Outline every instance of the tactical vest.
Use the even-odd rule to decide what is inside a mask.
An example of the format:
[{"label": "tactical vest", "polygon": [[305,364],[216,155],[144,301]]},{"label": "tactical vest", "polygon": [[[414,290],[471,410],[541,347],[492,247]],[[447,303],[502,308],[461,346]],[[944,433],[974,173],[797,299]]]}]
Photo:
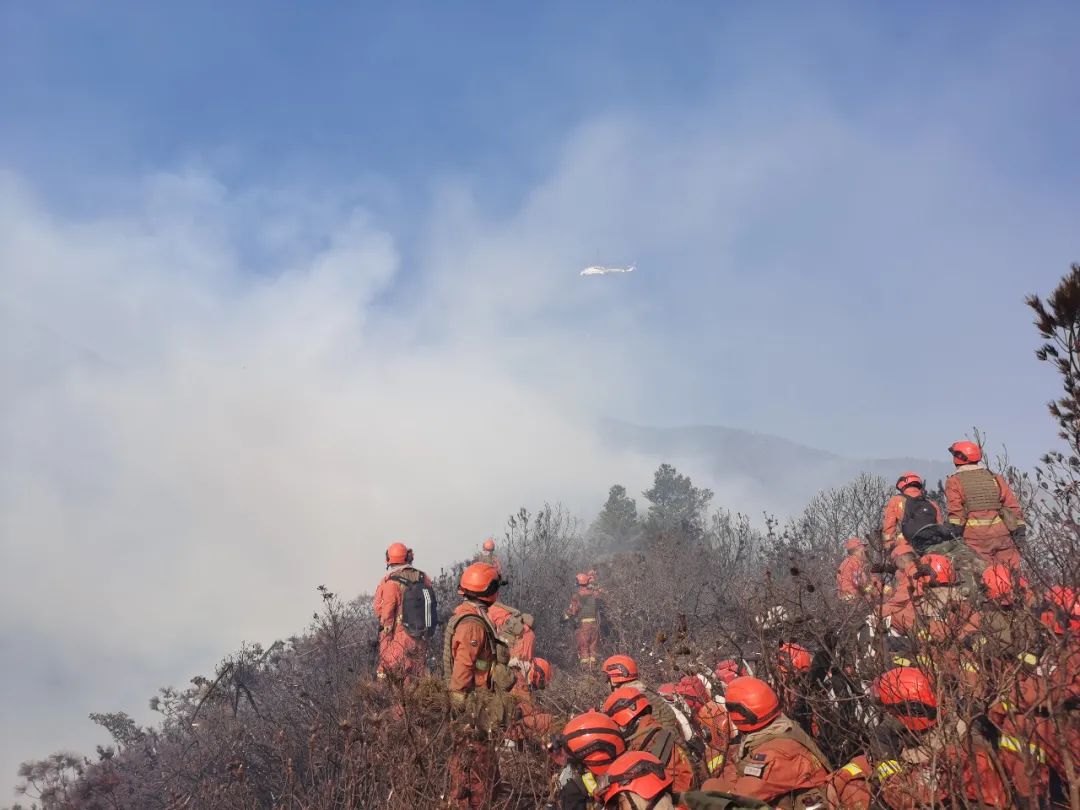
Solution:
[{"label": "tactical vest", "polygon": [[643,751],[653,755],[666,767],[673,753],[676,742],[675,735],[670,731],[660,726],[654,725],[642,730],[637,731],[627,739],[628,749],[638,751]]},{"label": "tactical vest", "polygon": [[507,665],[509,661],[509,648],[500,638],[497,630],[482,606],[476,605],[477,613],[461,613],[453,615],[444,630],[443,671],[445,680],[449,683],[453,667],[452,641],[457,627],[462,621],[469,620],[481,622],[485,630],[485,642],[491,660],[482,660],[479,655],[475,666],[482,671],[490,669],[489,685],[490,689],[506,691],[513,685],[513,674]]},{"label": "tactical vest", "polygon": [[593,622],[597,620],[599,616],[598,601],[597,596],[592,593],[578,593],[579,604],[579,610],[577,616],[579,622],[588,621]]},{"label": "tactical vest", "polygon": [[1002,497],[998,481],[990,471],[984,468],[962,471],[953,474],[961,484],[964,514],[965,520],[970,512],[985,511],[996,511],[1002,509]]}]

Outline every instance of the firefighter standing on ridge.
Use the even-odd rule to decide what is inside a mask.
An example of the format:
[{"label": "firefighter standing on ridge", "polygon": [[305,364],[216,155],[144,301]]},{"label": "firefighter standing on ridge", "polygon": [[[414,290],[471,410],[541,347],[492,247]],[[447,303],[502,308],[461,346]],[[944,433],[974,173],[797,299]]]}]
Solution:
[{"label": "firefighter standing on ridge", "polygon": [[600,598],[590,585],[589,576],[585,573],[578,573],[576,577],[577,590],[572,597],[570,604],[563,617],[564,622],[574,619],[577,621],[576,642],[580,664],[589,668],[596,663],[600,632]]},{"label": "firefighter standing on ridge", "polygon": [[387,571],[377,587],[374,596],[374,610],[379,626],[377,678],[383,679],[392,674],[398,677],[417,677],[424,674],[427,649],[426,638],[411,635],[403,620],[403,611],[405,604],[405,593],[412,584],[421,583],[430,589],[431,582],[427,575],[412,566],[413,551],[400,542],[395,542],[386,549],[385,558]]},{"label": "firefighter standing on ridge", "polygon": [[493,538],[487,538],[482,545],[482,550],[477,556],[475,561],[493,566],[501,575],[501,564],[499,559],[495,552],[496,545]]},{"label": "firefighter standing on ridge", "polygon": [[1018,500],[1003,477],[992,473],[980,464],[983,457],[982,449],[972,441],[958,441],[949,447],[957,470],[946,481],[945,489],[949,523],[962,528],[965,543],[987,564],[1003,563],[1015,568],[1019,567],[1020,558],[1015,539],[1023,540],[1026,535],[1026,528]]}]

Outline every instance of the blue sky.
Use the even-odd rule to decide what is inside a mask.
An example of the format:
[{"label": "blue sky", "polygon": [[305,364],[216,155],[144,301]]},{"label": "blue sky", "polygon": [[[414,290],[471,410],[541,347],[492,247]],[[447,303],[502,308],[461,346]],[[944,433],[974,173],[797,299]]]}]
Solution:
[{"label": "blue sky", "polygon": [[[292,632],[316,583],[352,594],[366,587],[386,538],[413,537],[432,568],[458,556],[519,504],[562,499],[584,514],[617,479],[640,491],[656,461],[604,449],[591,427],[598,415],[657,425],[721,424],[775,434],[856,457],[941,457],[950,442],[977,424],[1027,466],[1054,440],[1044,408],[1056,382],[1031,356],[1037,342],[1022,296],[1049,291],[1079,254],[1080,8],[1074,3],[833,4],[599,3],[348,5],[284,3],[6,3],[0,4],[0,370],[10,395],[0,407],[0,509],[5,570],[18,572],[0,601],[0,645],[22,663],[3,694],[4,726],[28,729],[0,751],[4,775],[21,758],[98,740],[83,718],[91,710],[140,707],[162,681],[183,682],[244,639],[269,639]],[[755,510],[736,475],[710,484],[725,504]],[[579,279],[583,264],[635,262],[633,276]]]}]

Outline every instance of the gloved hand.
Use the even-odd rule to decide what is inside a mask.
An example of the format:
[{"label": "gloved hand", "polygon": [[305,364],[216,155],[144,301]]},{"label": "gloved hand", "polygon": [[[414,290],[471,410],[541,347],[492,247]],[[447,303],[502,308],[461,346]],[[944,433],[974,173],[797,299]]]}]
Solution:
[{"label": "gloved hand", "polygon": [[1027,530],[1026,525],[1020,524],[1012,534],[1013,539],[1017,541],[1022,541],[1026,539],[1027,534]]}]

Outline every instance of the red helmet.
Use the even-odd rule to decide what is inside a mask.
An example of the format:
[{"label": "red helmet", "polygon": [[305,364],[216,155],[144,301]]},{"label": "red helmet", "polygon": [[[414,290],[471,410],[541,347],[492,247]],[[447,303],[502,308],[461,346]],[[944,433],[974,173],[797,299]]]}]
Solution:
[{"label": "red helmet", "polygon": [[896,483],[896,489],[902,493],[907,489],[913,487],[920,489],[925,489],[925,481],[921,476],[914,472],[904,472],[898,479]]},{"label": "red helmet", "polygon": [[623,686],[611,693],[603,705],[603,712],[611,717],[620,728],[625,729],[632,727],[642,715],[652,713],[652,708],[646,696],[633,686]]},{"label": "red helmet", "polygon": [[673,683],[665,683],[656,688],[657,693],[669,703],[676,703],[678,696],[676,690],[676,685]]},{"label": "red helmet", "polygon": [[680,679],[675,685],[675,694],[682,698],[690,709],[695,711],[712,698],[709,690],[699,677],[687,675]]},{"label": "red helmet", "polygon": [[778,656],[778,667],[781,672],[788,674],[793,671],[800,672],[809,671],[814,656],[808,649],[801,645],[793,642],[789,642],[780,645]]},{"label": "red helmet", "polygon": [[934,726],[937,721],[937,699],[932,686],[926,675],[921,670],[911,667],[897,667],[886,672],[877,678],[871,685],[871,694],[908,729],[914,731],[924,731]]},{"label": "red helmet", "polygon": [[583,765],[596,774],[603,774],[615,759],[625,751],[626,745],[618,726],[612,718],[605,714],[595,711],[588,711],[573,718],[565,725],[557,739],[559,744],[575,762]]},{"label": "red helmet", "polygon": [[703,730],[706,742],[715,747],[724,748],[734,734],[731,718],[725,705],[710,700],[698,710],[697,717]]},{"label": "red helmet", "polygon": [[1058,635],[1064,635],[1067,629],[1076,632],[1080,631],[1080,596],[1071,588],[1064,586],[1053,586],[1046,591],[1046,608],[1040,616],[1042,623]]},{"label": "red helmet", "polygon": [[625,655],[615,655],[610,657],[603,662],[602,671],[607,677],[611,685],[618,685],[637,680],[638,676],[638,668],[633,659]]},{"label": "red helmet", "polygon": [[644,751],[628,751],[615,760],[598,782],[598,792],[605,804],[610,803],[619,793],[632,793],[647,801],[653,800],[673,785],[673,777],[667,773],[664,765],[653,755]]},{"label": "red helmet", "polygon": [[959,581],[952,562],[949,558],[939,554],[925,554],[920,561],[921,565],[929,568],[931,573],[927,577],[927,583],[930,587],[956,585]]},{"label": "red helmet", "polygon": [[852,552],[864,548],[866,544],[861,538],[853,537],[846,541],[844,547],[847,552]]},{"label": "red helmet", "polygon": [[576,584],[583,587],[589,585],[589,578],[588,574],[584,573],[578,573],[576,576]]},{"label": "red helmet", "polygon": [[458,592],[463,596],[490,604],[494,602],[501,583],[499,572],[494,566],[479,562],[470,565],[463,571],[460,579]]},{"label": "red helmet", "polygon": [[385,554],[386,565],[411,564],[413,560],[413,551],[400,542],[395,542],[388,547]]},{"label": "red helmet", "polygon": [[483,541],[483,550],[487,552],[493,552],[495,549],[495,542],[491,537]]},{"label": "red helmet", "polygon": [[776,692],[765,682],[755,677],[745,676],[734,679],[728,686],[726,694],[726,708],[735,727],[741,731],[747,732],[761,729],[773,721],[780,713],[780,705]]},{"label": "red helmet", "polygon": [[531,663],[528,679],[529,686],[537,690],[545,689],[551,681],[553,677],[553,668],[549,662],[542,658],[534,658]]},{"label": "red helmet", "polygon": [[1026,591],[1029,583],[1012,568],[1003,564],[996,564],[987,568],[982,575],[983,591],[988,598],[1003,605],[1012,605],[1017,597],[1017,591]]},{"label": "red helmet", "polygon": [[952,455],[956,466],[960,466],[968,464],[975,464],[982,460],[983,456],[982,450],[976,443],[969,441],[959,441],[954,443],[949,447],[949,451]]},{"label": "red helmet", "polygon": [[747,674],[746,670],[742,663],[732,659],[722,659],[716,665],[714,672],[716,678],[726,685],[727,685],[736,678]]}]

